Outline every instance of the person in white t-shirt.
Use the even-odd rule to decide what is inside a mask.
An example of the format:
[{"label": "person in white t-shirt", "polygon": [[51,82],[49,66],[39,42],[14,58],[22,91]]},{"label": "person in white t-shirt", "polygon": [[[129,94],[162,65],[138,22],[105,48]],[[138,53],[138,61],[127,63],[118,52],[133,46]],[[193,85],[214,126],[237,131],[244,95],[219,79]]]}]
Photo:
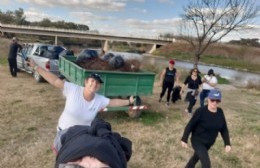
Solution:
[{"label": "person in white t-shirt", "polygon": [[203,77],[202,80],[203,84],[202,82],[202,90],[200,94],[200,106],[203,107],[204,105],[205,98],[207,98],[210,91],[210,90],[215,89],[216,86],[218,82],[213,69],[211,69],[207,72],[209,73]]},{"label": "person in white t-shirt", "polygon": [[95,118],[98,112],[106,107],[126,106],[134,103],[135,100],[132,95],[129,99],[110,99],[104,96],[97,93],[101,86],[103,82],[100,75],[96,73],[91,73],[85,80],[85,85],[84,87],[62,80],[55,75],[50,72],[46,71],[42,68],[35,64],[35,63],[31,58],[30,62],[30,66],[36,71],[47,81],[52,85],[62,90],[63,90],[63,94],[66,98],[65,107],[59,119],[57,127],[57,135],[55,139],[54,146],[55,147],[59,146],[60,136],[69,128],[76,125],[90,125]]}]

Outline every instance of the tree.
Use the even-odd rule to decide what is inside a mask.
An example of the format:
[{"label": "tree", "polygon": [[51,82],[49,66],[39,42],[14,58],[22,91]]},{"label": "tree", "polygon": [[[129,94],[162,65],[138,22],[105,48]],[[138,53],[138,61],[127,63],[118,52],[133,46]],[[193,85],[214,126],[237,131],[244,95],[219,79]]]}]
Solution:
[{"label": "tree", "polygon": [[201,56],[210,44],[217,42],[232,31],[242,30],[248,28],[250,23],[255,17],[259,16],[259,12],[260,6],[256,5],[255,1],[251,0],[189,0],[188,5],[184,7],[184,14],[182,15],[183,23],[180,30],[181,32],[182,39],[188,41],[194,49],[194,66],[196,68]]}]

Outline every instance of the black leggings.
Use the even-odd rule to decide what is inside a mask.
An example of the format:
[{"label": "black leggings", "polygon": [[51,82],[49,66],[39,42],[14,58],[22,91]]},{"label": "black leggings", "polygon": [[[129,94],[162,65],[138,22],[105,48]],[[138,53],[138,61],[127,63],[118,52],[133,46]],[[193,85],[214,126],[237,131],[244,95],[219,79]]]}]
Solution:
[{"label": "black leggings", "polygon": [[166,91],[166,89],[168,89],[167,96],[167,102],[169,102],[172,89],[173,89],[174,83],[175,82],[164,82],[166,81],[163,82],[162,91],[160,95],[160,97],[161,99],[164,95]]},{"label": "black leggings", "polygon": [[196,98],[193,94],[192,96],[192,92],[188,92],[186,96],[185,101],[189,102],[188,108],[187,108],[189,113],[193,112],[192,111],[193,106],[196,104]]},{"label": "black leggings", "polygon": [[194,153],[185,167],[186,168],[195,168],[196,162],[197,164],[198,160],[200,160],[202,167],[203,168],[210,168],[211,166],[210,159],[208,153],[209,148],[210,150],[211,145],[206,145],[198,142],[194,143],[193,141],[192,146],[194,150]]}]

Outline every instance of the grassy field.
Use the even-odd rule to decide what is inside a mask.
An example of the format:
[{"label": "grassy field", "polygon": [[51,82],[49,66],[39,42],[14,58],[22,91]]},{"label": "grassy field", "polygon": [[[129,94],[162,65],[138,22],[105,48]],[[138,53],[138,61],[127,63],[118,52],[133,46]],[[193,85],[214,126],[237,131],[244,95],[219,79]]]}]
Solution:
[{"label": "grassy field", "polygon": [[[1,117],[0,122],[0,128],[1,132],[0,137],[0,166],[6,168],[49,168],[54,166],[55,155],[52,152],[50,147],[56,132],[56,126],[58,118],[63,109],[65,100],[62,96],[61,91],[53,87],[47,83],[37,84],[34,80],[31,75],[24,73],[18,73],[18,78],[12,78],[9,74],[7,66],[0,64],[0,113]],[[128,166],[130,168],[176,168],[183,167],[191,155],[192,149],[185,149],[180,146],[180,140],[185,126],[190,118],[184,112],[186,105],[183,101],[179,101],[175,104],[171,104],[169,108],[165,106],[165,100],[161,103],[158,102],[158,96],[161,90],[155,82],[154,89],[154,95],[143,97],[143,101],[149,106],[149,110],[143,112],[139,118],[135,119],[129,118],[125,112],[118,112],[104,113],[98,116],[103,118],[111,123],[113,130],[118,132],[132,140],[133,144],[133,154]],[[225,154],[222,140],[219,135],[216,143],[210,151],[210,153],[213,168],[254,168],[260,167],[260,162],[259,158],[260,154],[260,113],[259,109],[260,103],[260,92],[255,90],[249,90],[241,88],[235,88],[234,86],[224,84],[219,86],[223,91],[223,101],[221,105],[225,112],[230,132],[232,147],[231,153]]]},{"label": "grassy field", "polygon": [[[22,72],[18,74],[18,78],[12,78],[9,73],[6,60],[7,56],[9,40],[0,38],[0,78],[0,141],[0,167],[9,168],[49,168],[54,166],[55,156],[50,147],[56,132],[56,125],[59,117],[64,107],[65,100],[62,96],[61,91],[46,83],[37,84],[34,80],[31,75]],[[190,118],[184,111],[186,105],[182,100],[170,105],[170,107],[165,106],[165,100],[161,103],[157,102],[161,88],[157,84],[158,76],[157,74],[153,95],[142,98],[145,104],[149,106],[148,110],[142,112],[141,116],[136,119],[129,118],[125,112],[111,112],[100,114],[99,117],[103,118],[111,123],[114,131],[116,131],[132,140],[133,144],[133,154],[128,166],[130,168],[179,168],[184,166],[189,158],[192,154],[192,148],[185,149],[180,146],[180,140],[185,126]],[[260,90],[241,88],[237,88],[229,84],[221,84],[217,86],[223,90],[223,99],[221,106],[224,110],[230,131],[232,150],[230,154],[225,153],[221,137],[219,136],[216,143],[210,151],[210,154],[213,168],[255,168],[260,167],[260,104]],[[159,72],[162,68],[150,67],[154,72]],[[258,58],[254,57],[253,59],[258,63]]]}]

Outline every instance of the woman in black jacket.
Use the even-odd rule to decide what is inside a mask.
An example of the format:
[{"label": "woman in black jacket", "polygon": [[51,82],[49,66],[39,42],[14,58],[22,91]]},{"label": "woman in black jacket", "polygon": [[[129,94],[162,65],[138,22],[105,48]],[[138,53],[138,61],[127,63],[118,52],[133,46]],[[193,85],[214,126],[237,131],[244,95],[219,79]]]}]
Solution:
[{"label": "woman in black jacket", "polygon": [[220,132],[224,142],[225,146],[225,151],[228,152],[231,150],[229,134],[224,114],[222,109],[217,106],[221,100],[221,91],[214,89],[209,92],[208,101],[208,105],[197,109],[195,113],[187,125],[184,131],[181,141],[182,146],[186,148],[188,147],[187,143],[190,133],[192,133],[191,139],[191,143],[194,150],[194,154],[190,159],[185,168],[194,168],[199,159],[201,162],[202,168],[210,168],[211,166],[210,159],[208,153],[208,151],[213,144],[214,144],[219,132]]}]

